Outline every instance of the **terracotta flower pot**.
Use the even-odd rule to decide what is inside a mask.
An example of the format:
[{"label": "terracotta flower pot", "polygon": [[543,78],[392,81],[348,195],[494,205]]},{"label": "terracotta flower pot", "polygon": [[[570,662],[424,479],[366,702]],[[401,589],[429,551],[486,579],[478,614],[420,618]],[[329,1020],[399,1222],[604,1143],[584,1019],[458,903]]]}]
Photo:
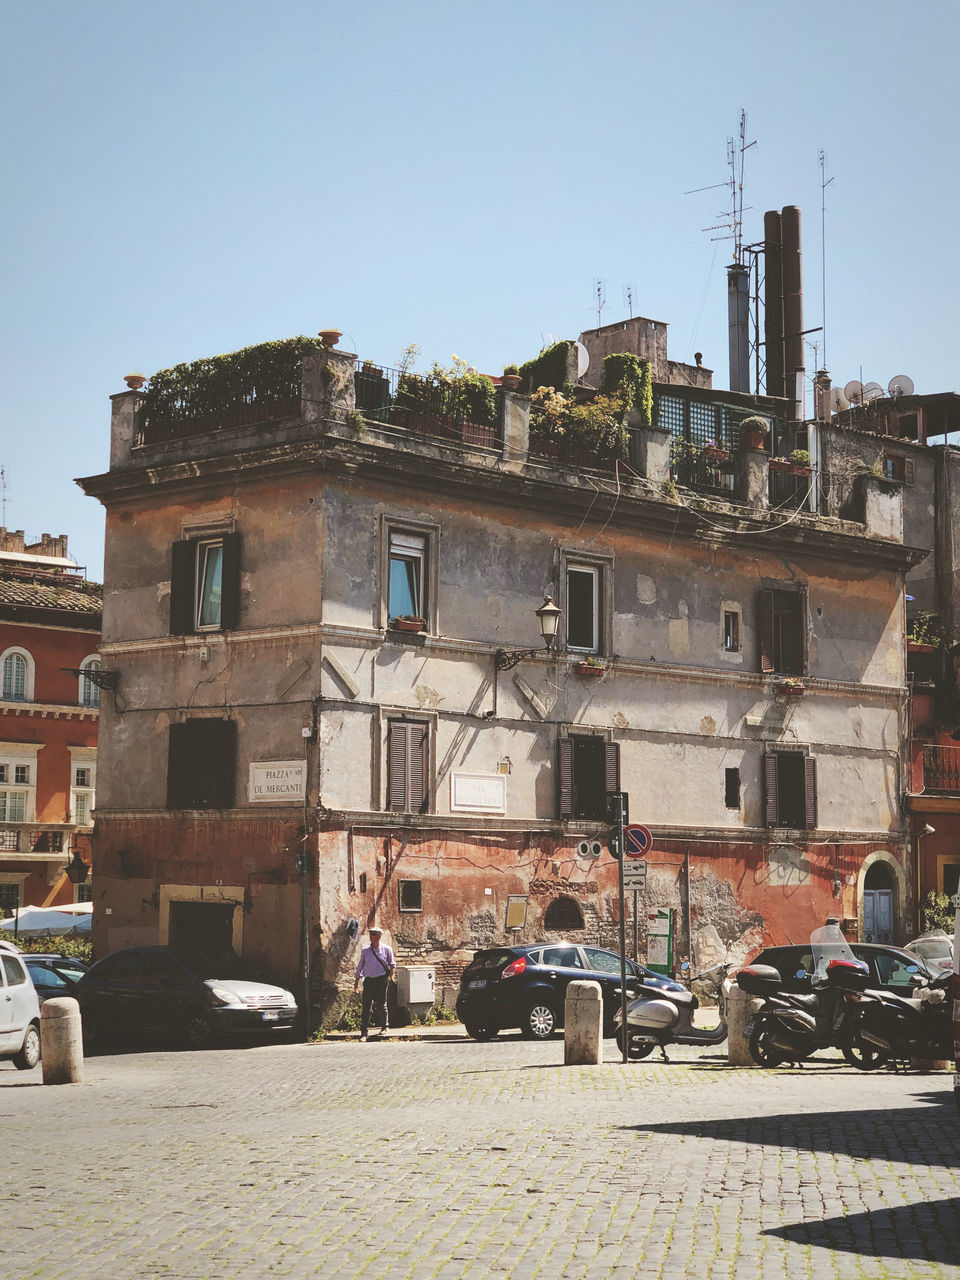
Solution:
[{"label": "terracotta flower pot", "polygon": [[510,374],[503,374],[500,380],[501,386],[505,389],[511,391],[515,391],[519,389],[522,379],[520,375]]},{"label": "terracotta flower pot", "polygon": [[765,446],[766,437],[764,433],[759,431],[743,431],[740,435],[740,444],[741,448],[757,450],[764,450]]},{"label": "terracotta flower pot", "polygon": [[342,331],[331,329],[319,331],[319,336],[325,347],[331,348],[336,346],[342,336]]},{"label": "terracotta flower pot", "polygon": [[606,667],[598,664],[586,662],[580,662],[577,667],[578,673],[583,676],[598,677],[603,676],[606,672]]},{"label": "terracotta flower pot", "polygon": [[786,459],[770,458],[768,465],[770,471],[785,473],[793,472],[793,466]]},{"label": "terracotta flower pot", "polygon": [[426,630],[426,621],[422,618],[411,618],[397,617],[391,621],[391,627],[400,631],[413,632],[420,632]]},{"label": "terracotta flower pot", "polygon": [[129,389],[134,390],[140,390],[147,380],[145,376],[140,374],[128,374],[124,376],[124,380]]}]

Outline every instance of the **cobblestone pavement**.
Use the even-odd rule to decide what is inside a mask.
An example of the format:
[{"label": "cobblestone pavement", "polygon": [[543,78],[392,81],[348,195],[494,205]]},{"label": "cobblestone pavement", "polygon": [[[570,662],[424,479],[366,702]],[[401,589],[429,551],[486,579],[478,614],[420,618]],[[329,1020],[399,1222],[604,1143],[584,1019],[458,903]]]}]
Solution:
[{"label": "cobblestone pavement", "polygon": [[0,1245],[4,1280],[99,1275],[103,1280],[313,1276],[389,1280],[602,1280],[640,1276],[749,1280],[939,1280],[960,1278],[960,1131],[949,1075],[858,1074],[834,1058],[815,1059],[804,1068],[769,1071],[729,1068],[716,1050],[673,1049],[671,1063],[620,1064],[609,1041],[605,1066],[564,1068],[562,1039],[534,1045],[508,1035],[484,1045],[450,1035],[421,1042],[281,1044],[193,1053],[145,1052],[89,1059],[83,1085],[40,1088],[40,1074],[0,1065],[0,1123],[4,1155]]}]

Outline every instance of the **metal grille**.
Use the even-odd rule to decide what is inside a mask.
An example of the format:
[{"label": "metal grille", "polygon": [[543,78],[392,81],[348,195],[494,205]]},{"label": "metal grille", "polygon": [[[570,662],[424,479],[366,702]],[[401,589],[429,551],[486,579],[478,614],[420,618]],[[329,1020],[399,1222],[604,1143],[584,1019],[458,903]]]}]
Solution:
[{"label": "metal grille", "polygon": [[0,884],[0,912],[5,916],[14,912],[19,906],[19,884]]},{"label": "metal grille", "polygon": [[925,744],[923,748],[923,770],[925,786],[930,789],[955,792],[960,791],[960,747],[949,747],[930,744]]},{"label": "metal grille", "polygon": [[0,850],[9,852],[18,850],[19,842],[19,833],[18,829],[4,828],[0,830]]},{"label": "metal grille", "polygon": [[768,500],[771,508],[788,509],[794,511],[807,504],[812,484],[812,476],[774,470],[770,469],[768,477]]}]

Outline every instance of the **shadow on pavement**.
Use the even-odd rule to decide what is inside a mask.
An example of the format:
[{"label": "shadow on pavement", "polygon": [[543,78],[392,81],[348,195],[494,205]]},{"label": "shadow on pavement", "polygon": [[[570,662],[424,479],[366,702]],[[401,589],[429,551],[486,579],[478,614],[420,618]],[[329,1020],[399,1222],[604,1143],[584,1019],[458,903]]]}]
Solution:
[{"label": "shadow on pavement", "polygon": [[960,1198],[955,1198],[844,1215],[822,1220],[767,1229],[763,1234],[782,1238],[796,1244],[809,1245],[836,1251],[899,1259],[910,1259],[954,1265],[960,1257]]},{"label": "shadow on pavement", "polygon": [[960,1158],[960,1132],[951,1088],[940,1094],[916,1094],[916,1099],[932,1104],[925,1108],[910,1107],[849,1111],[805,1112],[706,1120],[698,1120],[622,1126],[628,1131],[711,1138],[716,1140],[818,1151],[864,1159],[898,1161],[955,1168]]}]

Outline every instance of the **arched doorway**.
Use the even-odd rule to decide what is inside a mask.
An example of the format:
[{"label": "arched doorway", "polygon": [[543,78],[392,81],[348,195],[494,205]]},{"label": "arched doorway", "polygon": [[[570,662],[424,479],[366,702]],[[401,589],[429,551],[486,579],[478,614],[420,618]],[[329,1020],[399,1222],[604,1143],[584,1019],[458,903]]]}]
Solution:
[{"label": "arched doorway", "polygon": [[863,883],[863,941],[870,942],[892,944],[894,940],[894,886],[889,867],[885,862],[879,860],[872,863],[866,872]]},{"label": "arched doorway", "polygon": [[545,930],[563,932],[582,931],[585,927],[584,917],[578,903],[570,897],[561,896],[554,899],[549,905],[545,914],[544,925]]}]

